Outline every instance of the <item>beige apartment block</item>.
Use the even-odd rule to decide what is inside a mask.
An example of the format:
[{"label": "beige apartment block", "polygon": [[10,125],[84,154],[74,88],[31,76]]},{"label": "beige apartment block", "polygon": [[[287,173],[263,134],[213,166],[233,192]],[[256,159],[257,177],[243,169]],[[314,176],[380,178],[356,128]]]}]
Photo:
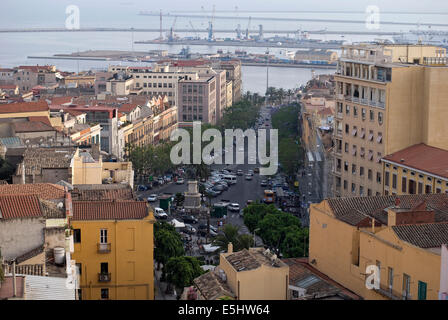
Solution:
[{"label": "beige apartment block", "polygon": [[382,157],[413,145],[421,143],[448,150],[448,127],[444,123],[448,116],[448,92],[446,88],[448,73],[446,49],[432,46],[416,45],[393,45],[360,44],[343,46],[342,53],[335,76],[336,86],[336,106],[334,140],[334,196],[366,196],[383,194],[383,170],[381,162]]}]

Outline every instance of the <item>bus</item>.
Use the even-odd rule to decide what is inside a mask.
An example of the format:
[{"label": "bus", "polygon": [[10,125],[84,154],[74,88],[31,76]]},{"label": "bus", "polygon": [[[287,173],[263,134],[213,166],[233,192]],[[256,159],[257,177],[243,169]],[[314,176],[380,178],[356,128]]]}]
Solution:
[{"label": "bus", "polygon": [[233,175],[226,175],[223,177],[224,181],[225,181],[231,184],[236,184],[237,182],[237,177]]},{"label": "bus", "polygon": [[264,190],[264,196],[263,200],[265,202],[263,203],[270,204],[275,202],[275,196],[273,191],[271,190]]}]

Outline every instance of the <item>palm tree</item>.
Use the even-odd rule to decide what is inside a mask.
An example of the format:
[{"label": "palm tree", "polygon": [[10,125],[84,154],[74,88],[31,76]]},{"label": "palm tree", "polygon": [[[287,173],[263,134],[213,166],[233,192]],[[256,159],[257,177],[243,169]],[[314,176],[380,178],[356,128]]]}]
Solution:
[{"label": "palm tree", "polygon": [[213,243],[214,245],[219,246],[221,250],[226,251],[229,243],[232,243],[235,251],[239,251],[243,249],[248,249],[253,246],[253,239],[251,235],[245,234],[239,234],[239,227],[231,224],[226,224],[223,230],[223,233],[217,236]]}]

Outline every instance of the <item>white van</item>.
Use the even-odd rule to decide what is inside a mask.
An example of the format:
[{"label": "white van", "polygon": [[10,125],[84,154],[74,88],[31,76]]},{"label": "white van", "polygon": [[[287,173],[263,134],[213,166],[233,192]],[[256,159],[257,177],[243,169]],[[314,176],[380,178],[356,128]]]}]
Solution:
[{"label": "white van", "polygon": [[228,182],[230,184],[236,184],[237,182],[237,177],[234,175],[225,175],[224,177],[224,181]]}]

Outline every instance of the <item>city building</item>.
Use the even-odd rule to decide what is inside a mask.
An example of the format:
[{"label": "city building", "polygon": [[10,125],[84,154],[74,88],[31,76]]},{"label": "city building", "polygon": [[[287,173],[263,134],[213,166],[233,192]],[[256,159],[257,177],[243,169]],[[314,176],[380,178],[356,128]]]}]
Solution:
[{"label": "city building", "polygon": [[[389,299],[438,300],[440,291],[441,267],[441,257],[442,245],[448,243],[448,194],[423,194],[415,195],[336,198],[325,200],[318,204],[312,204],[310,210],[310,232],[309,261],[312,266],[338,283],[365,299]],[[372,276],[372,272],[378,267],[378,273]],[[379,281],[377,286],[373,280]]]},{"label": "city building", "polygon": [[303,61],[320,62],[333,63],[337,62],[338,57],[337,52],[329,50],[323,49],[307,49],[305,50],[300,50],[296,51],[294,58],[297,61]]},{"label": "city building", "polygon": [[216,300],[224,297],[239,300],[288,300],[289,272],[289,267],[274,254],[263,248],[256,248],[244,249],[237,252],[233,252],[233,246],[230,242],[227,253],[220,253],[220,264],[214,270],[204,274],[194,280],[194,286],[196,287],[199,300]]},{"label": "city building", "polygon": [[241,60],[219,60],[213,61],[212,66],[214,69],[221,70],[226,70],[226,81],[232,81],[232,103],[236,103],[240,101],[242,97],[242,87],[241,64]]},{"label": "city building", "polygon": [[218,118],[216,106],[216,98],[217,82],[215,76],[208,76],[206,77],[201,77],[195,80],[180,80],[178,94],[179,98],[178,105],[178,117],[179,121],[200,121],[205,123],[216,124]]},{"label": "city building", "polygon": [[393,153],[382,158],[383,172],[383,191],[384,195],[389,195],[439,193],[448,193],[448,151],[434,147],[429,146],[421,143]]},{"label": "city building", "polygon": [[448,101],[448,92],[444,85],[448,80],[446,49],[427,45],[403,45],[358,44],[342,46],[342,53],[335,76],[336,86],[336,107],[334,135],[334,196],[366,196],[382,194],[384,181],[381,159],[385,156],[419,143],[448,150],[448,129],[443,120],[448,117],[448,110],[445,106]]},{"label": "city building", "polygon": [[122,300],[126,299],[143,300],[154,300],[154,293],[153,226],[155,219],[146,202],[114,199],[115,200],[83,201],[73,201],[73,216],[72,221],[74,240],[74,250],[73,257],[76,261],[80,276],[80,284],[79,297],[83,300]]}]

